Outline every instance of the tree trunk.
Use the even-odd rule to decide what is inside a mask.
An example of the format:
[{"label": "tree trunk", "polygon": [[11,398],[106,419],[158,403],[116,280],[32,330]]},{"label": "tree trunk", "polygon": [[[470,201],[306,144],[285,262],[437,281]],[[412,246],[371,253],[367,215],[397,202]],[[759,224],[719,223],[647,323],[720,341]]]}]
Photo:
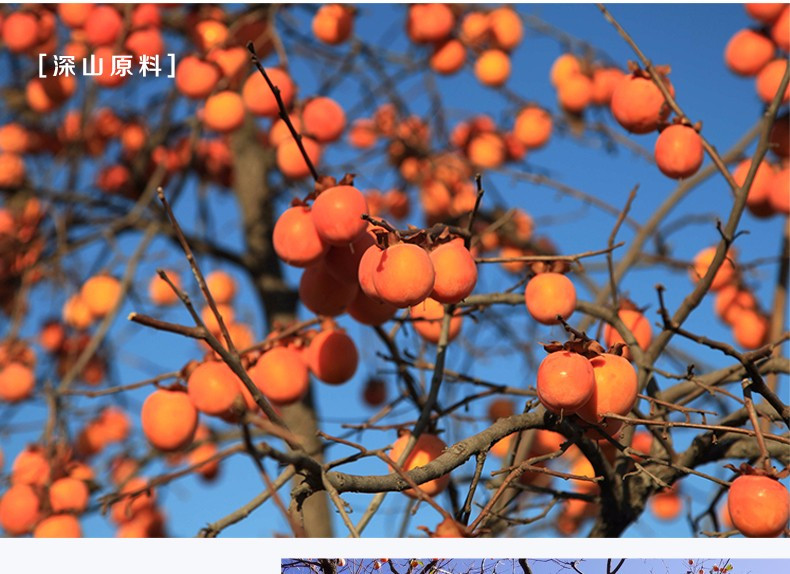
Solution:
[{"label": "tree trunk", "polygon": [[[276,321],[286,324],[294,320],[298,301],[298,294],[283,281],[280,262],[273,248],[272,233],[274,222],[274,197],[267,178],[274,161],[274,150],[262,147],[256,136],[255,122],[248,118],[244,126],[232,134],[231,143],[234,159],[234,188],[243,220],[246,249],[244,259],[264,311],[269,330]],[[302,402],[282,409],[283,418],[291,431],[303,438],[309,452],[320,462],[324,459],[321,454],[321,440],[315,435],[318,429],[311,391]],[[332,537],[331,519],[326,493],[321,491],[308,498],[303,504],[301,517],[307,535],[313,537]]]}]

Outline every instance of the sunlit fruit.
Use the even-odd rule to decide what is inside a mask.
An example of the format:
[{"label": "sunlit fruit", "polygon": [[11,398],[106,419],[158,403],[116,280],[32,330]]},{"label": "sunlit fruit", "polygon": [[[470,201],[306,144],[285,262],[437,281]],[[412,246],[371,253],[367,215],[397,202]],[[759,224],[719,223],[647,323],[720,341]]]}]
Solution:
[{"label": "sunlit fruit", "polygon": [[725,47],[724,57],[726,65],[734,72],[742,76],[755,76],[766,64],[772,60],[775,52],[775,47],[769,38],[764,35],[749,29],[742,29],[735,33]]},{"label": "sunlit fruit", "polygon": [[[179,300],[178,296],[168,283],[157,274],[150,279],[148,290],[149,297],[154,304],[160,306],[167,306],[176,304]],[[181,288],[181,283],[180,275],[173,270],[166,270],[166,274],[176,287]]]},{"label": "sunlit fruit", "polygon": [[354,187],[349,185],[338,185],[325,190],[318,195],[312,207],[313,220],[319,236],[327,243],[331,245],[345,245],[353,241],[367,229],[367,222],[360,217],[367,212],[367,204],[364,194]]},{"label": "sunlit fruit", "polygon": [[[604,420],[604,413],[612,413],[624,416],[628,415],[636,402],[638,389],[637,374],[630,362],[622,356],[605,353],[589,359],[593,369],[595,384],[592,396],[582,407],[577,410],[576,414],[586,421],[595,424],[601,424]],[[622,425],[622,421],[610,420],[607,425],[607,432],[611,433]]]},{"label": "sunlit fruit", "polygon": [[547,410],[559,414],[569,414],[574,413],[586,403],[593,395],[595,388],[595,380],[594,371],[590,361],[581,355],[567,351],[559,351],[550,354],[542,360],[537,372],[537,392],[540,400]]},{"label": "sunlit fruit", "polygon": [[200,364],[189,376],[188,383],[188,395],[196,409],[206,414],[218,416],[227,414],[233,410],[241,407],[242,398],[240,390],[241,381],[228,365],[223,362],[215,361],[209,361]]},{"label": "sunlit fruit", "polygon": [[442,303],[454,304],[464,300],[473,290],[477,281],[477,268],[474,260],[462,239],[455,239],[439,246],[430,253],[430,257],[435,273],[435,280],[431,297]]},{"label": "sunlit fruit", "polygon": [[[630,74],[618,83],[612,95],[610,106],[613,114],[618,123],[629,132],[637,134],[644,134],[655,130],[668,116],[670,110],[661,92],[651,79],[639,74]],[[674,90],[668,79],[663,78],[663,82],[670,94],[674,96]]]},{"label": "sunlit fruit", "polygon": [[701,139],[696,130],[689,126],[678,124],[669,126],[661,132],[656,141],[654,152],[656,163],[661,172],[673,179],[687,178],[697,172],[704,159],[704,153]]},{"label": "sunlit fruit", "polygon": [[307,393],[309,382],[309,376],[308,369],[300,353],[293,349],[282,347],[276,347],[265,352],[254,366],[248,370],[250,377],[263,394],[273,403],[280,405],[290,404],[299,400]]},{"label": "sunlit fruit", "polygon": [[309,137],[302,137],[301,141],[304,151],[304,155],[294,139],[290,137],[277,146],[276,157],[277,166],[281,173],[288,178],[293,179],[302,179],[312,174],[305,158],[305,154],[314,168],[320,161],[322,153],[322,146],[316,141]]},{"label": "sunlit fruit", "polygon": [[227,133],[236,130],[243,124],[244,118],[244,105],[241,96],[235,92],[230,90],[226,90],[214,94],[208,97],[202,112],[204,125],[209,129],[222,133]]},{"label": "sunlit fruit", "polygon": [[275,224],[273,232],[273,246],[279,257],[289,264],[296,267],[308,267],[318,262],[326,253],[329,247],[320,237],[315,227],[311,210],[308,206],[298,205],[288,209],[280,216]]},{"label": "sunlit fruit", "polygon": [[552,325],[559,324],[558,315],[567,320],[572,314],[576,304],[576,291],[574,285],[564,274],[550,272],[548,273],[539,273],[528,282],[525,291],[525,303],[528,311],[535,320],[543,324]]},{"label": "sunlit fruit", "polygon": [[26,484],[43,486],[49,482],[51,474],[50,464],[44,450],[38,446],[28,446],[18,454],[13,463],[11,470],[10,480],[11,484]]},{"label": "sunlit fruit", "polygon": [[40,511],[40,501],[38,496],[31,486],[24,484],[19,484],[10,487],[0,498],[0,524],[6,533],[12,536],[18,536],[30,532],[38,519]]},{"label": "sunlit fruit", "polygon": [[64,477],[55,481],[50,485],[49,492],[49,499],[51,508],[55,512],[62,512],[71,511],[79,513],[84,511],[87,507],[90,495],[85,481],[70,477]]},{"label": "sunlit fruit", "polygon": [[429,296],[433,289],[435,282],[435,272],[430,258],[424,249],[414,244],[400,243],[389,247],[382,252],[373,271],[373,281],[376,292],[380,298],[389,303],[401,308],[415,305]]},{"label": "sunlit fruit", "polygon": [[35,385],[35,376],[33,371],[30,367],[18,362],[11,362],[3,366],[0,366],[0,400],[6,401],[12,403],[18,402],[28,398],[32,395]]},{"label": "sunlit fruit", "polygon": [[208,274],[205,278],[206,284],[215,302],[220,305],[227,305],[231,303],[236,293],[236,283],[232,276],[226,272],[221,270],[217,270]]},{"label": "sunlit fruit", "polygon": [[195,56],[187,56],[179,60],[176,67],[175,76],[175,85],[177,90],[187,97],[195,99],[204,99],[208,97],[217,85],[220,79],[220,70],[214,63],[205,61]]},{"label": "sunlit fruit", "polygon": [[170,390],[162,388],[155,391],[144,401],[141,411],[141,419],[142,429],[146,437],[153,446],[162,451],[172,451],[181,449],[191,443],[198,423],[198,414],[187,393],[180,390]]},{"label": "sunlit fruit", "polygon": [[552,119],[550,113],[544,109],[534,106],[528,106],[520,111],[516,117],[513,132],[516,138],[521,142],[529,149],[536,149],[544,146],[549,140],[552,130]]},{"label": "sunlit fruit", "polygon": [[[765,103],[771,103],[779,90],[783,76],[787,67],[787,60],[782,58],[773,60],[764,66],[756,76],[756,90],[759,97]],[[789,84],[781,98],[781,103],[787,102],[790,98],[790,86]]]},{"label": "sunlit fruit", "polygon": [[319,7],[312,21],[312,30],[315,37],[326,44],[335,45],[340,44],[346,41],[352,33],[353,25],[353,15],[349,7],[341,4],[327,4]]},{"label": "sunlit fruit", "polygon": [[[256,70],[245,82],[242,89],[242,97],[245,105],[250,112],[256,115],[268,117],[277,116],[279,108],[275,97],[262,75]],[[279,89],[281,97],[286,107],[289,108],[295,95],[295,87],[289,75],[284,71],[278,68],[266,68],[267,75],[275,87]]]},{"label": "sunlit fruit", "polygon": [[511,69],[510,57],[505,52],[495,49],[490,49],[481,53],[476,60],[474,67],[475,74],[480,83],[486,86],[493,87],[499,87],[505,84],[510,75]]},{"label": "sunlit fruit", "polygon": [[82,537],[82,531],[78,520],[73,514],[56,514],[46,518],[37,524],[33,532],[33,538],[77,538]]},{"label": "sunlit fruit", "polygon": [[302,122],[305,133],[311,136],[317,141],[321,143],[333,142],[340,138],[345,128],[346,120],[344,109],[334,100],[327,97],[317,97],[309,100],[302,109]]},{"label": "sunlit fruit", "polygon": [[102,318],[108,314],[119,302],[122,292],[122,287],[119,280],[109,275],[97,275],[87,280],[83,285],[80,292],[81,298],[84,303],[95,318]]},{"label": "sunlit fruit", "polygon": [[768,476],[750,475],[741,475],[732,482],[728,493],[727,504],[733,525],[746,537],[775,537],[780,535],[787,526],[790,510],[790,499],[787,488],[778,481]]},{"label": "sunlit fruit", "polygon": [[450,34],[455,22],[455,18],[449,6],[445,4],[433,3],[435,4],[414,4],[409,7],[407,19],[407,32],[411,40],[417,43],[437,42],[444,39]]}]

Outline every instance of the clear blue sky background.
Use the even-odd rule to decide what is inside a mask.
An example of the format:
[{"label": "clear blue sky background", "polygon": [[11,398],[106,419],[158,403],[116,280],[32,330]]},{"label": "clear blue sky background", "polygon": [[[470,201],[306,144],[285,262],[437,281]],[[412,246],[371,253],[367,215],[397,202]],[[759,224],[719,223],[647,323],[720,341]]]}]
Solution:
[{"label": "clear blue sky background", "polygon": [[[703,121],[703,132],[718,149],[727,150],[758,120],[763,108],[755,93],[753,80],[738,78],[723,66],[723,46],[738,29],[751,25],[741,5],[664,5],[613,5],[609,8],[655,63],[672,65],[671,79],[681,106],[693,120]],[[528,167],[621,207],[635,183],[641,185],[630,216],[644,222],[676,185],[653,166],[625,149],[606,155],[594,141],[586,143],[567,135],[556,135],[547,148],[527,157]],[[138,311],[188,323],[186,311],[154,309],[146,299],[145,286],[157,266],[180,269],[193,294],[184,258],[166,242],[156,241],[138,272],[139,284],[113,326],[111,338],[118,357],[112,368],[113,383],[128,383],[178,368],[200,354],[192,341],[139,328],[124,320],[127,312]],[[563,254],[604,247],[614,218],[548,190],[497,174],[483,173],[488,202],[521,207],[534,216],[539,234],[550,236]],[[172,536],[192,536],[205,524],[232,512],[262,489],[251,461],[238,455],[223,464],[220,480],[207,487],[193,477],[181,480],[160,491]],[[314,386],[323,428],[331,434],[341,434],[340,423],[362,422],[373,413],[359,399],[363,382],[382,365],[374,356],[379,349],[370,331],[342,319],[360,347],[362,359],[356,378],[343,387]],[[634,55],[593,5],[519,5],[519,12],[531,14],[600,49],[622,68]],[[686,213],[710,217],[668,238],[673,257],[686,260],[718,239],[713,219],[728,217],[731,196],[722,177],[717,175],[696,190],[670,215],[669,222]],[[521,46],[515,51],[508,89],[557,111],[556,96],[547,79],[552,62],[566,49],[557,41],[528,31]],[[498,342],[497,331],[484,327],[450,348],[447,365],[493,381],[526,387],[534,384],[534,374],[521,354],[469,356],[469,345],[486,350]],[[503,128],[510,129],[516,109],[493,90],[479,85],[468,68],[454,77],[437,79],[451,126],[471,112],[491,114]],[[401,33],[406,6],[360,5],[355,32],[367,42],[385,42],[392,51],[409,49],[414,57],[426,57],[426,50],[409,48]],[[640,305],[651,305],[648,317],[655,319],[655,283],[665,283],[668,307],[674,310],[692,286],[684,272],[665,269],[630,272],[620,288]],[[17,411],[9,426],[10,409],[0,407],[0,433],[11,428],[18,432],[0,434],[7,461],[39,435],[46,412],[35,405]],[[746,213],[740,227],[750,233],[737,241],[744,262],[777,255],[782,221],[756,219]],[[241,248],[239,214],[231,195],[209,190],[212,213],[207,229],[216,241],[233,249]],[[356,161],[358,154],[343,141],[326,153],[324,167],[354,161],[358,187],[388,189],[393,177],[374,170],[380,163]],[[224,532],[228,536],[266,536],[289,528],[269,503],[246,520]],[[369,536],[397,536],[403,517],[403,495],[391,494],[365,533]],[[291,53],[290,63],[302,96],[307,96],[336,71]],[[169,80],[161,79],[104,94],[104,101],[134,110],[147,98],[170,87]],[[562,337],[559,330],[529,325],[522,308],[506,309],[509,324],[536,353],[534,342]],[[626,536],[689,536],[691,532],[685,515],[667,525],[646,515]],[[714,319],[710,297],[688,319],[687,328],[730,343],[731,333]],[[44,286],[34,291],[34,311],[39,318],[58,314],[63,301],[75,286]],[[237,316],[248,319],[261,335],[263,320],[245,277],[230,267],[242,286],[236,305]],[[763,263],[746,276],[765,307],[770,307],[776,265]],[[430,105],[423,88],[424,78],[417,77],[400,88],[413,112],[424,116]],[[707,504],[712,491],[709,481],[685,480],[683,491],[695,514]],[[482,268],[477,292],[500,291],[516,282],[495,266]],[[176,209],[183,226],[198,233],[204,228],[196,213],[194,184]],[[345,80],[329,94],[348,110],[359,109],[360,94],[353,80]],[[113,261],[112,257],[95,262],[99,251],[91,248],[69,259],[72,269],[95,269]],[[118,397],[78,402],[84,408],[119,400],[137,413],[148,389]],[[415,525],[434,526],[441,518],[432,508],[420,508],[406,532],[411,536],[422,536]],[[707,349],[684,345],[701,366],[719,367],[730,363]],[[484,428],[478,424],[450,424],[445,427],[445,441],[454,442]],[[108,536],[113,532],[104,518],[93,515],[83,521],[87,536]],[[290,10],[290,20],[308,33],[312,7],[301,5]],[[343,468],[351,473],[384,473],[383,463],[363,462]],[[380,447],[395,440],[395,432],[365,434],[365,444]],[[353,518],[358,520],[371,497],[367,495],[345,496],[354,508]],[[126,235],[116,245],[122,253],[130,253],[140,238]],[[656,134],[631,137],[651,151]],[[412,420],[415,411],[400,408],[391,421]],[[412,333],[399,342],[415,352],[420,345]],[[605,121],[618,132],[625,133],[602,111],[591,115]],[[720,465],[711,465],[701,470],[726,477]],[[32,337],[40,322],[34,319],[22,333]],[[201,259],[204,271],[219,267],[216,260]],[[349,451],[333,447],[329,456],[338,458]],[[191,114],[195,109],[184,103],[177,113]],[[633,233],[624,228],[618,238],[628,241]],[[463,386],[453,391],[457,398],[471,390]],[[459,476],[471,473],[472,465],[457,469]],[[666,362],[663,367],[677,372],[685,369]],[[539,530],[533,535],[554,536],[552,530]],[[299,271],[288,270],[289,278],[297,282]],[[168,43],[168,51],[179,52],[179,45]],[[144,440],[138,439],[137,452],[145,450]],[[681,446],[690,435],[677,434]],[[577,282],[582,299],[590,297]],[[487,471],[496,470],[495,462],[488,462]],[[780,389],[787,398],[787,380]],[[148,473],[164,470],[154,465]],[[53,374],[41,368],[41,377]],[[272,475],[277,467],[266,463]]]}]

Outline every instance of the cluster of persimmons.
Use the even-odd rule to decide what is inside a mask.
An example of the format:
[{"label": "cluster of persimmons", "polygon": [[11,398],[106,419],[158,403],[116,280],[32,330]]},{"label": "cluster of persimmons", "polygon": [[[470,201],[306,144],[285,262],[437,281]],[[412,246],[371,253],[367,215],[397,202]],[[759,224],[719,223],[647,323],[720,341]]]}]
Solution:
[{"label": "cluster of persimmons", "polygon": [[[93,185],[105,195],[139,198],[141,177],[164,169],[165,181],[181,171],[194,170],[205,182],[233,186],[232,136],[253,118],[269,122],[255,136],[272,153],[277,171],[289,185],[315,175],[326,147],[344,139],[356,150],[372,150],[383,141],[385,158],[403,180],[403,188],[361,191],[351,178],[318,177],[313,190],[294,200],[275,219],[271,241],[281,261],[302,271],[298,287],[299,302],[319,319],[295,333],[279,324],[260,342],[248,324],[236,318],[237,282],[222,269],[206,275],[206,284],[215,305],[200,309],[201,324],[220,342],[228,334],[252,383],[277,411],[306,397],[312,377],[331,386],[349,382],[358,371],[359,351],[353,338],[336,321],[344,313],[361,325],[379,327],[394,319],[409,324],[427,345],[443,346],[460,336],[464,302],[476,289],[480,256],[496,251],[503,269],[523,278],[525,314],[541,325],[564,325],[578,307],[567,259],[528,261],[529,255],[557,256],[550,239],[535,237],[531,215],[516,208],[494,226],[497,214],[483,213],[474,174],[518,161],[549,144],[554,124],[552,113],[535,103],[522,104],[506,129],[482,113],[455,123],[444,148],[437,149],[429,121],[389,103],[349,122],[340,103],[325,95],[302,96],[286,65],[251,71],[248,43],[263,57],[276,48],[265,16],[232,23],[221,7],[191,9],[183,26],[192,50],[174,68],[174,94],[196,105],[200,136],[183,135],[149,146],[153,131],[144,118],[105,108],[64,111],[55,130],[46,131],[15,121],[0,125],[0,189],[14,193],[29,181],[24,156],[59,152],[78,146],[98,164]],[[91,510],[91,498],[105,488],[94,465],[99,455],[128,440],[138,414],[147,443],[171,465],[187,464],[207,482],[219,476],[219,433],[205,422],[232,425],[262,415],[258,401],[228,363],[203,342],[204,356],[181,367],[172,385],[159,381],[136,414],[114,405],[90,414],[69,441],[53,438],[54,428],[14,457],[0,501],[0,525],[9,536],[80,536],[80,515]],[[619,69],[566,52],[553,63],[549,78],[564,113],[579,118],[590,105],[609,109],[614,120],[632,135],[657,133],[654,161],[661,172],[675,180],[692,177],[702,166],[706,147],[700,126],[674,114],[664,92],[675,97],[667,67]],[[537,399],[546,410],[576,425],[612,463],[618,452],[611,444],[639,399],[634,356],[617,329],[606,323],[600,343],[585,336],[545,345],[547,354],[536,371]],[[0,12],[2,47],[23,58],[54,52],[65,29],[64,54],[81,58],[93,53],[106,71],[90,80],[103,89],[115,89],[130,80],[109,74],[112,55],[164,56],[164,29],[171,5],[138,4],[125,11],[116,5],[61,4],[49,6],[30,5]],[[429,69],[444,76],[461,72],[471,56],[476,80],[494,90],[505,85],[511,73],[510,54],[523,42],[523,20],[513,8],[477,9],[437,3],[409,5],[404,28],[411,43],[426,48]],[[62,306],[62,315],[42,323],[37,344],[68,388],[75,381],[95,388],[106,381],[107,364],[100,348],[81,361],[100,325],[115,318],[130,287],[109,271],[88,276]],[[595,469],[580,449],[556,431],[517,432],[491,445],[490,453],[507,460],[527,440],[526,457],[542,459],[518,477],[521,484],[547,489],[564,468],[574,494],[562,502],[556,529],[567,536],[600,511]],[[758,96],[770,103],[786,67],[790,8],[780,4],[746,5],[761,29],[738,31],[725,49],[725,64],[738,75],[755,77]],[[0,208],[0,307],[10,317],[17,291],[43,277],[35,268],[45,247],[39,228],[46,215],[40,200],[20,194]],[[165,536],[165,515],[157,501],[156,483],[144,476],[138,459],[124,453],[112,456],[107,480],[117,495],[102,499],[119,536]],[[788,490],[773,477],[747,471],[731,483],[725,520],[746,536],[778,536],[788,521]],[[732,328],[739,349],[754,350],[769,342],[770,319],[743,278],[733,248],[711,282],[717,316]],[[786,113],[770,131],[772,160],[764,160],[754,174],[746,205],[759,218],[790,215],[790,137]],[[35,346],[11,338],[0,345],[0,402],[13,406],[37,397]],[[77,91],[77,81],[68,75],[29,79],[19,104],[28,112],[45,114],[61,109]],[[313,39],[329,47],[352,43],[357,8],[332,3],[316,9],[311,24]],[[423,467],[446,452],[447,445],[433,425],[423,431],[397,471]],[[159,308],[179,304],[182,279],[177,271],[167,270],[149,279],[147,300]],[[653,339],[652,324],[634,303],[621,297],[617,314],[642,351]],[[669,521],[680,515],[683,505],[677,485],[651,496],[650,508],[656,517]],[[647,460],[655,434],[638,430],[631,441],[629,466]],[[411,498],[435,497],[449,486],[448,474],[403,491]],[[428,227],[398,229],[389,221],[402,220],[412,212],[411,186]],[[386,403],[386,382],[370,377],[362,394],[371,407]],[[441,537],[467,536],[466,526],[446,516],[430,534]],[[706,275],[717,249],[701,250],[690,267],[694,282]],[[499,398],[488,405],[491,423],[518,412],[514,402]],[[413,435],[403,429],[387,456],[400,460]],[[745,184],[752,159],[746,157],[731,174],[738,186]]]}]

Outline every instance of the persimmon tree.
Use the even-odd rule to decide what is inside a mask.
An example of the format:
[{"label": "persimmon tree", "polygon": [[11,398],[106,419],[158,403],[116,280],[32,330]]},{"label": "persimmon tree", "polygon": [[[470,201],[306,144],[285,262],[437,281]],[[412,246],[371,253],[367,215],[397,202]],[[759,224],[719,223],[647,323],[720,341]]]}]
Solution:
[{"label": "persimmon tree", "polygon": [[[572,572],[579,574],[596,573],[617,574],[626,562],[626,559],[589,560],[577,559],[480,559],[476,560],[444,559],[383,559],[283,559],[281,570],[282,574],[315,572],[323,574],[375,572],[383,570],[395,574],[418,573],[423,574],[452,573],[450,574],[478,572],[485,574],[495,574],[499,572],[523,572],[523,574],[533,574]],[[685,560],[641,560],[643,572],[655,572],[658,568],[670,572],[682,572],[686,574],[710,574],[736,572],[736,567],[731,559],[689,559]]]},{"label": "persimmon tree", "polygon": [[[650,521],[688,519],[674,534],[777,536],[787,532],[790,450],[786,341],[790,195],[786,5],[747,5],[729,43],[718,45],[720,74],[754,77],[754,98],[734,101],[731,113],[754,119],[737,142],[717,142],[686,103],[699,88],[671,78],[671,62],[656,62],[605,5],[567,8],[607,26],[606,51],[551,25],[527,8],[432,4],[393,6],[61,5],[5,6],[0,14],[4,89],[0,147],[0,301],[3,313],[0,352],[0,525],[8,535],[216,536],[246,524],[258,535],[362,536],[369,526],[386,535],[473,536],[566,535],[619,536]],[[520,59],[531,42],[550,47],[529,52],[545,69],[542,75],[524,75]],[[523,79],[550,89],[548,99],[534,99]],[[579,166],[606,166],[577,186]],[[616,172],[634,164],[639,170],[626,185]],[[179,496],[192,497],[188,516],[179,516]]]}]

